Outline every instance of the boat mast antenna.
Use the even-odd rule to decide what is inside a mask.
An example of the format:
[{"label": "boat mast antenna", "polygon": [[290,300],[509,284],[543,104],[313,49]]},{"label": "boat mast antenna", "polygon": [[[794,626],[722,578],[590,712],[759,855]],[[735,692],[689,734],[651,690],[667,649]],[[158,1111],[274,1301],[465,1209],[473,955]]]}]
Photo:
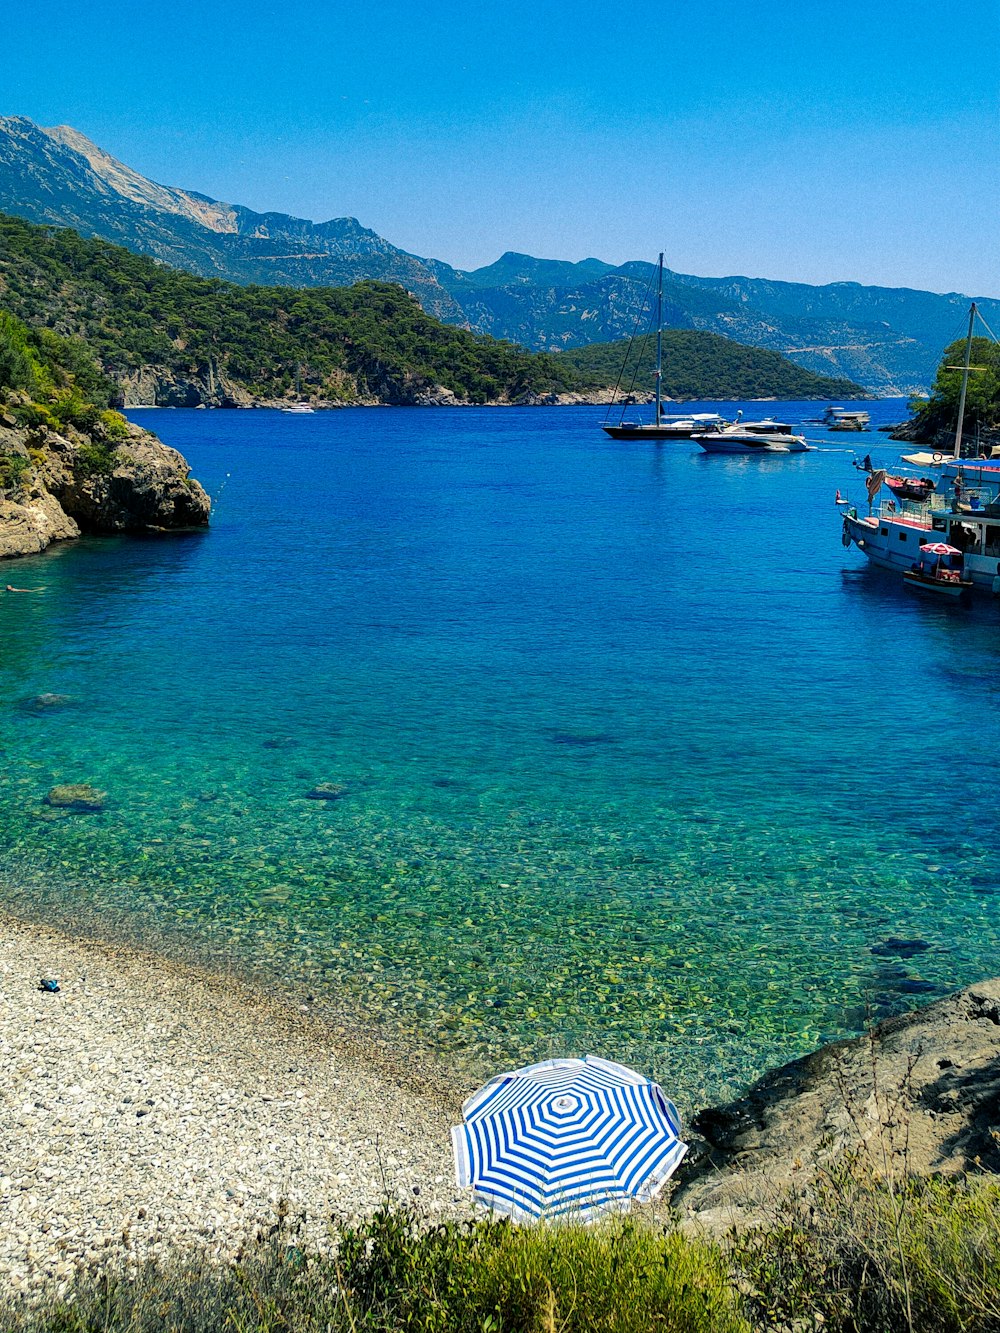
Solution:
[{"label": "boat mast antenna", "polygon": [[974,325],[977,313],[977,304],[973,301],[970,307],[968,329],[963,366],[963,371],[953,456],[958,460],[961,456],[961,448],[971,355]]},{"label": "boat mast antenna", "polygon": [[657,339],[656,356],[655,392],[656,396],[655,409],[655,423],[658,428],[661,424],[662,410],[662,337],[663,319],[662,315],[663,297],[663,252],[659,252],[658,265]]}]

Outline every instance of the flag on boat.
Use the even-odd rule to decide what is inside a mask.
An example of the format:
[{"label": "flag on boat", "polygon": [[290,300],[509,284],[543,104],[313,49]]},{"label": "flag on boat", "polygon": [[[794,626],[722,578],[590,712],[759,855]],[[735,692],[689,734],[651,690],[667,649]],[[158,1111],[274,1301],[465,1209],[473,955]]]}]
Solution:
[{"label": "flag on boat", "polygon": [[871,473],[866,482],[868,498],[871,503],[884,482],[886,477],[886,471],[882,468]]},{"label": "flag on boat", "polygon": [[473,1189],[477,1201],[520,1222],[570,1215],[586,1218],[605,1211],[627,1211],[633,1199],[646,1203],[658,1193],[680,1163],[688,1147],[681,1140],[678,1110],[658,1085],[627,1067],[594,1056],[550,1060],[496,1076],[463,1104],[463,1123],[451,1128],[457,1183]]}]

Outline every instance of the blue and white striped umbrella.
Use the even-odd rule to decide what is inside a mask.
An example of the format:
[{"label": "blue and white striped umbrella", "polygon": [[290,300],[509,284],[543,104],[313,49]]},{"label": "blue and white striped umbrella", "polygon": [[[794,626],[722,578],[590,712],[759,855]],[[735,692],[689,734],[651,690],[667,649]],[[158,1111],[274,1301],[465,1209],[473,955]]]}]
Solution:
[{"label": "blue and white striped umbrella", "polygon": [[659,1086],[627,1067],[589,1055],[583,1058],[550,1060],[495,1077],[463,1104],[463,1123],[451,1129],[458,1185],[472,1188],[478,1201],[520,1222],[568,1214],[586,1217],[605,1211],[627,1211],[633,1198],[644,1203],[655,1196],[679,1164],[688,1147],[679,1140],[680,1124],[677,1110]]}]

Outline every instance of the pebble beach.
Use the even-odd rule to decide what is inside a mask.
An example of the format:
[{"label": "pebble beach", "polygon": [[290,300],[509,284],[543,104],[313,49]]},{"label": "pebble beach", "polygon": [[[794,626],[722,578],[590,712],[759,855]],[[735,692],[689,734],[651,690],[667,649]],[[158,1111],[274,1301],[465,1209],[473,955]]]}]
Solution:
[{"label": "pebble beach", "polygon": [[[68,1281],[80,1266],[101,1265],[114,1255],[137,1259],[194,1244],[222,1259],[274,1222],[279,1207],[304,1219],[302,1238],[315,1247],[329,1240],[331,1217],[352,1220],[387,1198],[409,1201],[432,1217],[469,1207],[454,1187],[448,1131],[459,1102],[383,1074],[361,1049],[341,1049],[319,1020],[232,980],[107,943],[83,941],[0,914],[0,1280],[19,1290]],[[41,978],[58,980],[58,994],[38,989]]]}]

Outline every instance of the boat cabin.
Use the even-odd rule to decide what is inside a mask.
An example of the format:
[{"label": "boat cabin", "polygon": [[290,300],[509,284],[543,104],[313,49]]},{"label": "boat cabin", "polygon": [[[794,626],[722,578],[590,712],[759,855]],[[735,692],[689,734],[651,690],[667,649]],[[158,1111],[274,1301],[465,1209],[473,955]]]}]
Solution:
[{"label": "boat cabin", "polygon": [[932,531],[936,534],[941,534],[940,539],[962,552],[963,556],[980,556],[1000,561],[1000,517],[990,519],[984,515],[979,516],[971,512],[967,514],[937,513],[932,514]]},{"label": "boat cabin", "polygon": [[866,431],[870,424],[870,414],[866,411],[829,406],[823,415],[822,422],[831,430],[854,431]]}]

